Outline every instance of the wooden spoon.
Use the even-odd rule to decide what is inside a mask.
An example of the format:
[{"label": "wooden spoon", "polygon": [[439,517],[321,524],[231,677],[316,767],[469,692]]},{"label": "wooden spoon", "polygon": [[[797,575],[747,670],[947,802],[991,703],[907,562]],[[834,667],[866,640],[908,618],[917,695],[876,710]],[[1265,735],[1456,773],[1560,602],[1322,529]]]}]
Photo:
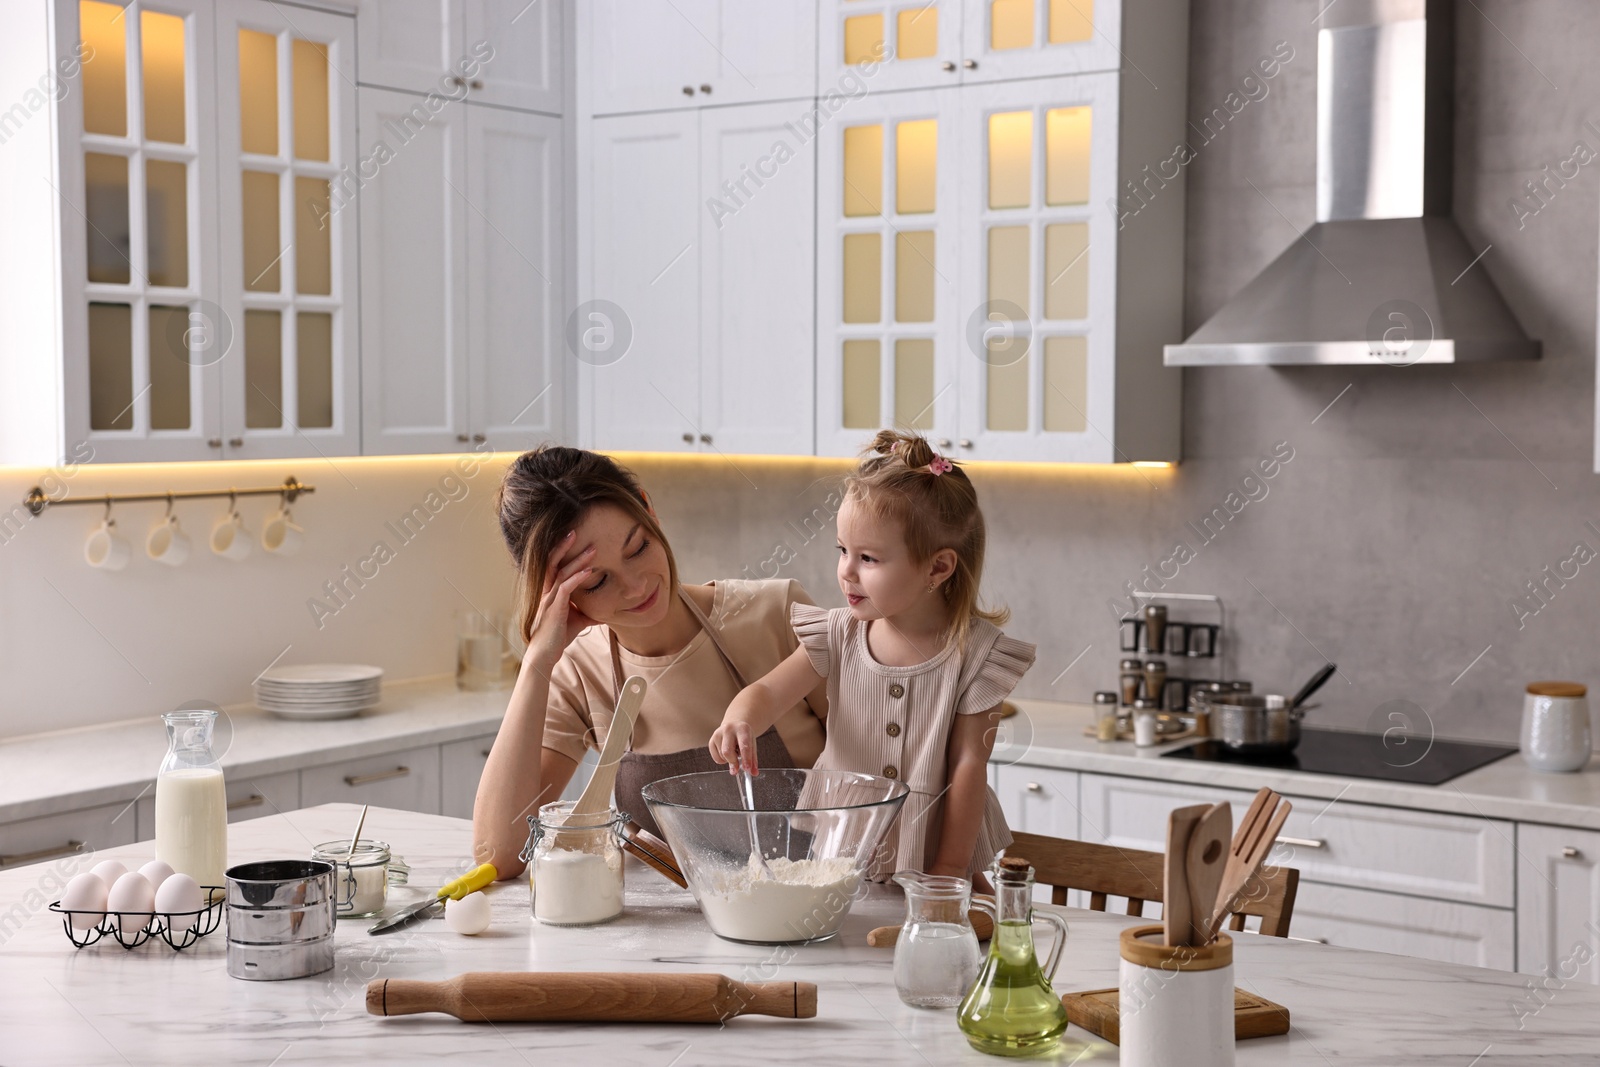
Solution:
[{"label": "wooden spoon", "polygon": [[1185,865],[1190,907],[1190,929],[1186,944],[1200,946],[1208,944],[1215,937],[1208,921],[1212,914],[1228,860],[1232,821],[1231,805],[1226,801],[1210,806],[1199,820],[1188,840]]},{"label": "wooden spoon", "polygon": [[1187,850],[1192,833],[1202,818],[1210,809],[1209,805],[1201,804],[1172,810],[1169,814],[1163,880],[1163,923],[1165,930],[1165,943],[1169,946],[1188,945],[1194,911],[1190,898],[1187,871]]},{"label": "wooden spoon", "polygon": [[605,811],[610,805],[611,797],[621,758],[631,739],[636,717],[648,687],[643,677],[634,676],[627,679],[623,685],[595,771],[572,810],[572,816],[591,815]]}]

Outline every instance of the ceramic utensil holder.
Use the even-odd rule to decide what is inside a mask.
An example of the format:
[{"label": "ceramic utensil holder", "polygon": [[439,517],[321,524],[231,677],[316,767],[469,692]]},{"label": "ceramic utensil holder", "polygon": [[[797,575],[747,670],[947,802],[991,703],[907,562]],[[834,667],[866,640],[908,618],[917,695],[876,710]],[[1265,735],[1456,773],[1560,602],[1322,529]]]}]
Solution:
[{"label": "ceramic utensil holder", "polygon": [[1234,985],[1231,938],[1224,934],[1207,946],[1164,946],[1161,924],[1126,928],[1120,938],[1119,1030],[1123,1067],[1164,1067],[1181,1062],[1186,1067],[1235,1067]]},{"label": "ceramic utensil holder", "polygon": [[1548,772],[1575,772],[1581,770],[1590,760],[1592,744],[1590,713],[1584,684],[1568,682],[1534,682],[1526,687],[1520,738],[1520,747],[1525,760],[1533,770]]}]

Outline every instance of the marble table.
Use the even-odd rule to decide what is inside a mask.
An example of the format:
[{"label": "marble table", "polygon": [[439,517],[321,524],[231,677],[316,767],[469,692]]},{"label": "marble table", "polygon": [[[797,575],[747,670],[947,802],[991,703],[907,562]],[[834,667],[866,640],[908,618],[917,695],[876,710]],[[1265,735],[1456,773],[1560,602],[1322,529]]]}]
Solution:
[{"label": "marble table", "polygon": [[[996,1061],[972,1051],[954,1026],[953,1013],[912,1009],[900,1003],[892,985],[890,952],[864,946],[866,930],[901,918],[896,890],[883,887],[856,905],[836,940],[813,946],[766,948],[724,942],[710,933],[690,895],[642,868],[630,868],[626,915],[611,924],[584,930],[533,925],[526,882],[503,883],[490,890],[495,923],[479,938],[459,937],[435,919],[383,937],[368,937],[364,920],[340,924],[335,970],[297,982],[253,983],[228,978],[221,930],[179,955],[158,942],[127,952],[111,941],[75,951],[46,907],[65,877],[107,856],[135,866],[154,854],[146,841],[87,858],[76,857],[0,872],[0,1064],[23,1066],[443,1062],[679,1067],[695,1064],[992,1064]],[[1235,951],[1238,984],[1290,1008],[1295,1024],[1289,1035],[1240,1043],[1239,1065],[1386,1065],[1595,1064],[1600,1058],[1600,987],[1549,981],[1534,995],[1529,976],[1241,934]],[[814,981],[820,989],[817,1019],[738,1018],[723,1026],[468,1024],[440,1015],[377,1019],[365,1013],[364,986],[373,977],[440,979],[470,970],[577,970],[716,971],[736,978]],[[464,820],[374,808],[364,835],[388,840],[413,865],[415,889],[397,890],[390,899],[397,906],[463,868],[471,831]],[[307,856],[312,845],[350,833],[355,807],[329,804],[230,826],[231,861]],[[1062,992],[1116,985],[1118,931],[1134,919],[1064,909],[1072,933],[1055,987]],[[1118,1049],[1075,1028],[1055,1063],[1117,1062]]]}]

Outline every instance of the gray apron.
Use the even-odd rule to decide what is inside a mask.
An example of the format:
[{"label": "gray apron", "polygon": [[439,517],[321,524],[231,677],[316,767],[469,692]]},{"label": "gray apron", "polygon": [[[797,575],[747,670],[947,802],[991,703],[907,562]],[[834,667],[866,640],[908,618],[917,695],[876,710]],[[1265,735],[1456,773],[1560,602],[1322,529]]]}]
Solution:
[{"label": "gray apron", "polygon": [[[725,765],[715,763],[706,745],[671,753],[642,754],[631,751],[620,757],[614,790],[616,809],[628,813],[632,821],[658,837],[662,835],[641,795],[643,787],[652,782],[679,775],[710,771],[726,771]],[[774,725],[756,739],[758,766],[765,768],[792,768],[796,765]],[[715,629],[698,606],[680,587],[678,595],[705,632],[738,688],[742,690],[749,684],[725,649]],[[618,642],[614,631],[609,634],[615,693],[620,694],[625,677],[622,667]]]}]

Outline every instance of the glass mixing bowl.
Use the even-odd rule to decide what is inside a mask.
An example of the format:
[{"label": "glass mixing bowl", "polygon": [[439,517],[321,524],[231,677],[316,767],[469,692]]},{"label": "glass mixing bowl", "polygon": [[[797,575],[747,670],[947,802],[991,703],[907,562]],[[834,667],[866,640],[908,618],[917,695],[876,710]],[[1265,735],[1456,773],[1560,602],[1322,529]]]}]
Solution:
[{"label": "glass mixing bowl", "polygon": [[[855,772],[769,768],[752,779],[754,813],[744,807],[739,778],[724,771],[701,772],[664,779],[645,786],[642,794],[671,848],[713,932],[726,940],[757,944],[783,944],[822,941],[835,935],[873,867],[874,858],[909,791],[903,782]],[[754,855],[753,838],[766,866]]]}]

